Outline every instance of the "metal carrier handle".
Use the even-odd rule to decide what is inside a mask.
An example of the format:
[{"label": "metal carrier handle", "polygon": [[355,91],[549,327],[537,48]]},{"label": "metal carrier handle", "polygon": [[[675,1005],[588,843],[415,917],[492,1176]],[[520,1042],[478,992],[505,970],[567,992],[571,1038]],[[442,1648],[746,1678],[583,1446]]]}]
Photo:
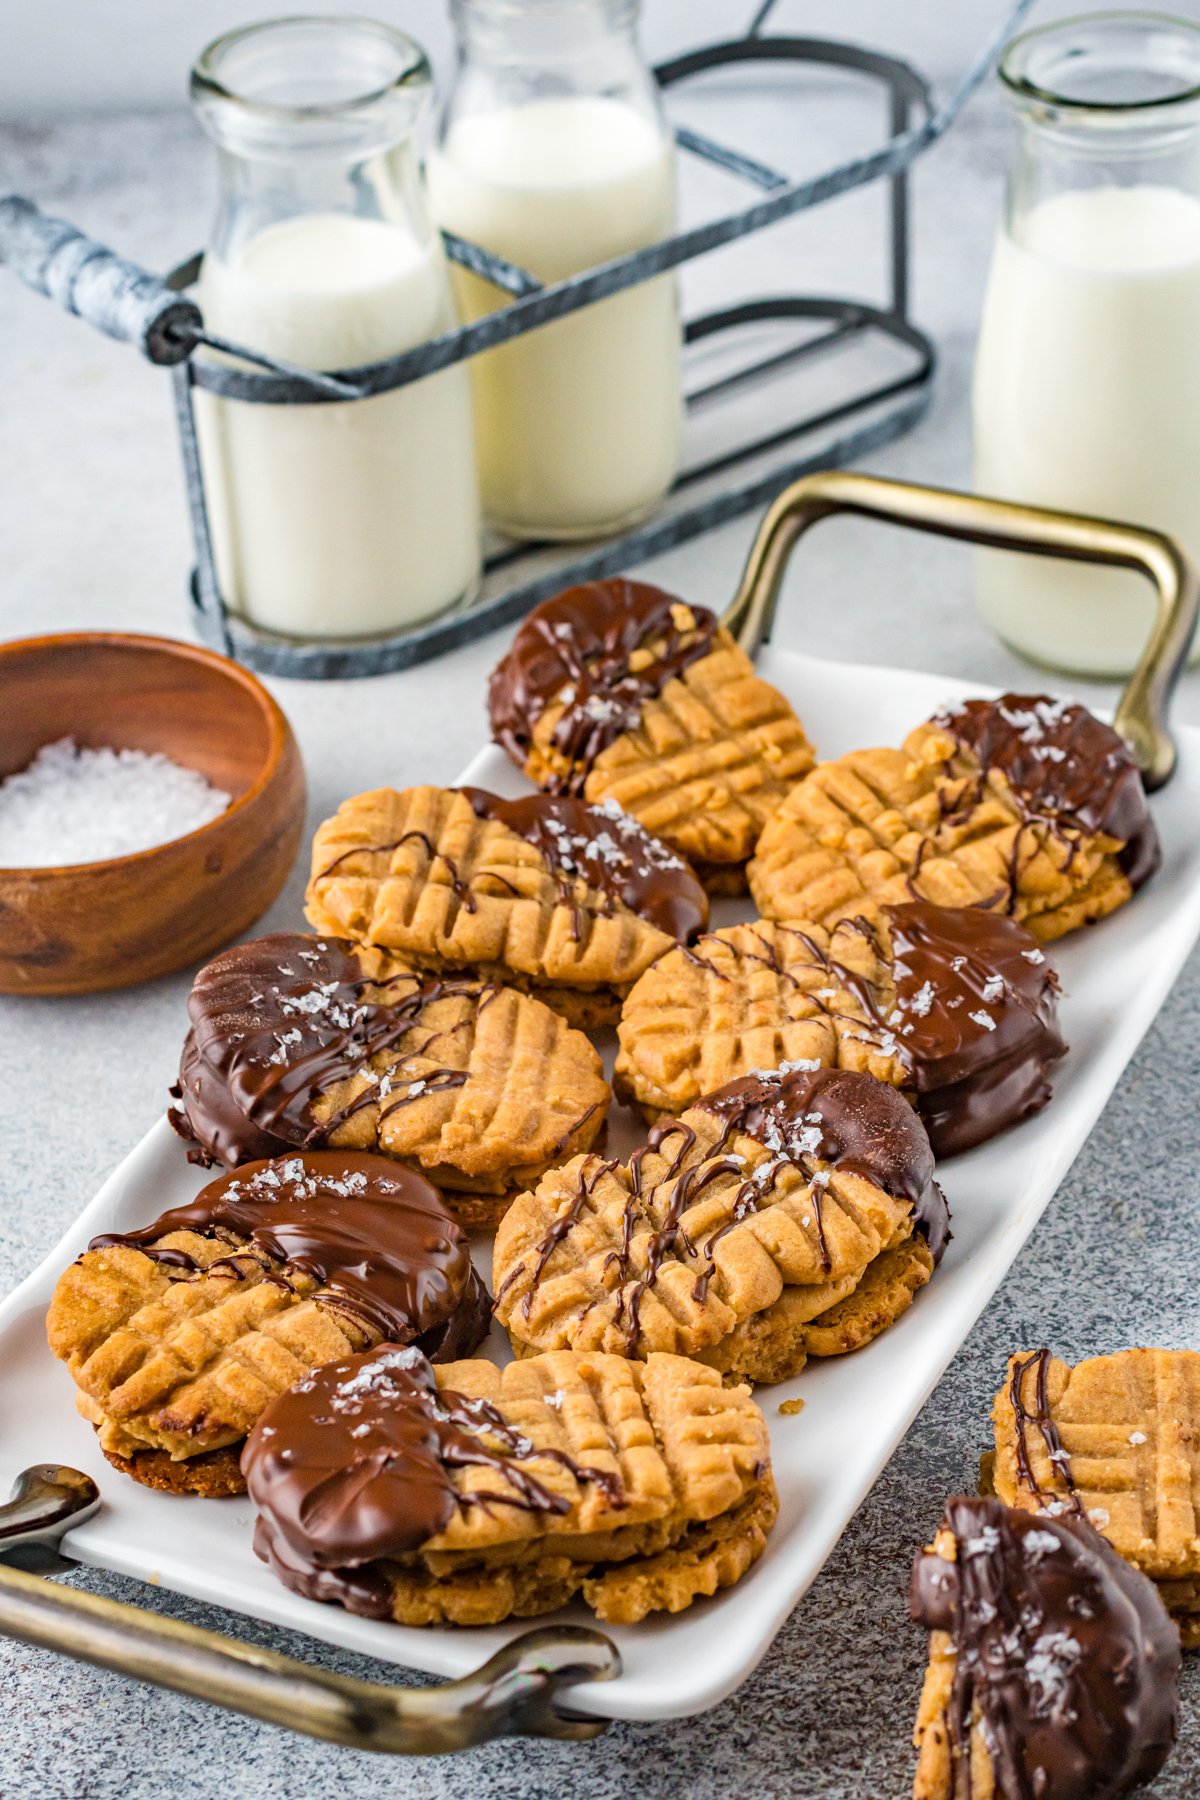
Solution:
[{"label": "metal carrier handle", "polygon": [[[415,1689],[356,1680],[130,1605],[58,1585],[36,1574],[0,1563],[0,1633],[322,1740],[360,1749],[406,1755],[438,1755],[467,1749],[498,1737],[522,1735],[583,1742],[602,1734],[610,1721],[561,1711],[556,1702],[560,1690],[620,1674],[620,1653],[603,1633],[582,1627],[557,1626],[524,1632],[469,1675],[457,1680]],[[99,1508],[97,1484],[79,1470],[40,1464],[19,1475],[10,1500],[0,1505],[0,1554],[48,1548]]]},{"label": "metal carrier handle", "polygon": [[1174,771],[1178,752],[1167,723],[1170,703],[1195,632],[1200,601],[1197,570],[1177,541],[1162,533],[1122,523],[844,471],[806,475],[783,491],[770,507],[756,536],[737,592],[722,621],[751,657],[770,635],[784,573],[797,540],[818,520],[837,514],[849,514],[989,547],[1126,568],[1142,574],[1153,584],[1157,599],[1156,620],[1115,712],[1114,726],[1128,745],[1149,792],[1164,786]]}]

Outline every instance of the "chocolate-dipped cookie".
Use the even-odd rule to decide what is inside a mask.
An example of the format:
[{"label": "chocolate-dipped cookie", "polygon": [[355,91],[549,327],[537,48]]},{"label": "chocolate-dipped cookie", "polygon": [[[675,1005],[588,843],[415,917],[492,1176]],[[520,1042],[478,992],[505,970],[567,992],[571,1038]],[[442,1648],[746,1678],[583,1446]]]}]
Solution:
[{"label": "chocolate-dipped cookie", "polygon": [[1040,1110],[1051,1098],[1050,1072],[1067,1050],[1057,1020],[1058,981],[1054,969],[1032,935],[1012,919],[970,908],[942,908],[921,900],[885,907],[874,925],[860,918],[847,921],[834,933],[830,958],[894,1048],[938,1158],[951,1156],[990,1139]]},{"label": "chocolate-dipped cookie", "polygon": [[1085,1521],[1015,1511],[993,1498],[952,1498],[933,1548],[917,1557],[911,1588],[911,1616],[932,1633],[928,1667],[914,1735],[920,1753],[913,1800],[969,1800],[972,1795],[993,1794],[1000,1800],[1116,1800],[1155,1777],[1166,1761],[1178,1731],[1179,1636],[1151,1582],[1121,1559]]},{"label": "chocolate-dipped cookie", "polygon": [[918,901],[880,908],[872,917],[854,917],[829,930],[813,922],[759,920],[718,930],[659,959],[634,986],[621,1011],[616,1088],[653,1118],[694,1105],[703,1093],[758,1068],[804,1063],[863,1071],[902,1089],[914,1099],[939,1158],[983,1142],[1040,1109],[1050,1097],[1050,1071],[1066,1049],[1056,1021],[1057,978],[1042,948],[1016,921],[974,909],[946,909]]},{"label": "chocolate-dipped cookie", "polygon": [[184,1048],[171,1123],[193,1146],[193,1159],[233,1166],[290,1148],[336,1147],[379,1151],[423,1172],[441,1188],[451,1210],[468,1226],[493,1227],[510,1199],[553,1164],[589,1147],[603,1130],[610,1097],[598,1054],[583,1036],[532,996],[457,975],[416,974],[392,955],[332,937],[277,934],[234,946],[211,961],[197,974],[188,1003],[191,1026]]},{"label": "chocolate-dipped cookie", "polygon": [[863,749],[816,768],[793,788],[760,836],[748,877],[760,912],[777,920],[808,918],[827,925],[873,907],[921,898],[946,906],[974,906],[1014,917],[1045,943],[1120,908],[1159,865],[1158,837],[1130,750],[1113,730],[1081,707],[1041,696],[1008,695],[945,709],[910,734],[902,749]]},{"label": "chocolate-dipped cookie", "polygon": [[625,1164],[589,1155],[553,1172],[511,1208],[497,1235],[493,1265],[497,1313],[520,1356],[564,1345],[637,1357],[656,1350],[688,1355],[731,1375],[771,1382],[797,1374],[809,1355],[834,1355],[860,1347],[897,1319],[932,1273],[950,1235],[946,1202],[933,1178],[934,1158],[923,1125],[899,1093],[868,1075],[834,1069],[798,1067],[752,1074],[705,1098],[677,1119],[662,1119]]},{"label": "chocolate-dipped cookie", "polygon": [[631,1623],[660,1608],[675,1612],[737,1580],[761,1553],[777,1509],[765,1423],[744,1388],[723,1387],[716,1373],[676,1357],[652,1356],[646,1364],[562,1352],[506,1367],[470,1360],[435,1370],[416,1350],[385,1347],[325,1366],[275,1399],[250,1434],[241,1462],[258,1515],[255,1550],[286,1585],[311,1599],[340,1604],[351,1612],[412,1625],[482,1625],[554,1611],[578,1593],[608,1623]]},{"label": "chocolate-dipped cookie", "polygon": [[321,826],[315,838],[306,910],[315,928],[392,951],[423,971],[492,979],[527,990],[556,1008],[574,1025],[590,1027],[613,1021],[632,981],[664,950],[703,929],[709,915],[706,894],[687,863],[612,802],[596,807],[570,796],[533,795],[510,801],[478,789],[381,790],[354,797]]},{"label": "chocolate-dipped cookie", "polygon": [[713,892],[739,892],[744,886],[744,865],[765,822],[793,782],[812,766],[813,754],[799,721],[783,696],[755,675],[752,664],[708,609],[691,605],[649,584],[620,578],[583,584],[545,601],[527,617],[489,682],[489,712],[494,738],[539,786],[553,793],[575,793],[593,801],[610,799],[689,857]]},{"label": "chocolate-dipped cookie", "polygon": [[145,1227],[99,1236],[58,1281],[46,1321],[50,1347],[73,1373],[80,1412],[95,1426],[107,1459],[148,1486],[213,1495],[243,1491],[237,1456],[246,1433],[273,1398],[316,1366],[385,1341],[414,1345],[438,1360],[469,1354],[489,1330],[489,1299],[472,1267],[466,1238],[429,1181],[381,1157],[340,1151],[321,1151],[255,1163],[210,1183],[191,1203],[171,1209]]}]

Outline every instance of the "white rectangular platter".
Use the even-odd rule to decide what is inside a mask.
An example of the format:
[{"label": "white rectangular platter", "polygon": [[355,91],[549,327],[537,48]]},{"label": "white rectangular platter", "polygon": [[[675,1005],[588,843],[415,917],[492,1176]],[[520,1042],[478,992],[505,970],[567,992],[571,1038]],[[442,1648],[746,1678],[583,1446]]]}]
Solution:
[{"label": "white rectangular platter", "polygon": [[[764,1558],[737,1587],[678,1616],[612,1632],[624,1664],[620,1678],[579,1692],[580,1709],[635,1721],[682,1716],[714,1705],[744,1681],[815,1577],[894,1448],[992,1295],[1080,1149],[1200,933],[1200,730],[1181,730],[1180,766],[1170,786],[1152,801],[1164,844],[1163,870],[1129,907],[1052,949],[1065,989],[1062,1013],[1071,1052],[1057,1072],[1055,1100],[1041,1115],[999,1140],[942,1166],[955,1237],[934,1280],[887,1336],[853,1356],[809,1367],[795,1382],[759,1392],[771,1433],[782,1510]],[[45,1262],[0,1308],[0,1483],[30,1463],[53,1460],[75,1465],[95,1476],[105,1499],[100,1514],[67,1536],[66,1554],[340,1645],[443,1676],[466,1673],[524,1625],[481,1631],[423,1631],[364,1620],[291,1594],[252,1555],[249,1503],[168,1497],[138,1487],[109,1468],[74,1409],[72,1383],[45,1346],[43,1318],[57,1276],[97,1232],[136,1226],[193,1196],[202,1182],[164,1121],[135,1148]],[[766,650],[760,669],[792,699],[823,757],[874,743],[896,743],[941,702],[981,690],[940,677],[837,664]],[[489,748],[472,762],[463,779],[510,794],[525,786],[501,752]],[[799,1416],[779,1416],[779,1402],[798,1393],[807,1403]],[[592,1622],[584,1610],[561,1616]]]}]

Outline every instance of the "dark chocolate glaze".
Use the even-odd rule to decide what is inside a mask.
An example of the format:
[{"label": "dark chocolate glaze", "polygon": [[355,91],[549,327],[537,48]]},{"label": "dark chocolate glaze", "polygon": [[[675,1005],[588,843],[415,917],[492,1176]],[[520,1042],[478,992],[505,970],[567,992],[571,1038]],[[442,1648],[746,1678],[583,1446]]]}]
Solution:
[{"label": "dark chocolate glaze", "polygon": [[[436,999],[455,994],[485,997],[491,991],[470,980],[399,974],[379,984],[368,981],[351,942],[331,937],[277,934],[233,946],[203,967],[197,975],[187,1004],[192,1025],[184,1044],[179,1074],[180,1108],[167,1114],[176,1130],[195,1145],[194,1160],[234,1167],[290,1148],[319,1146],[354,1110],[379,1102],[382,1115],[407,1101],[410,1083],[402,1077],[388,1079],[390,1098],[373,1085],[343,1111],[319,1124],[313,1107],[330,1087],[363,1071],[372,1056],[397,1046]],[[463,1084],[464,1070],[423,1071],[423,1087]]]},{"label": "dark chocolate glaze", "polygon": [[[1052,966],[1032,935],[1011,918],[975,908],[945,908],[920,900],[887,908],[896,1005],[884,1019],[876,990],[839,964],[838,972],[879,1023],[889,1030],[904,1063],[936,1156],[940,1159],[969,1149],[1039,1111],[1052,1096],[1048,1072],[1067,1050],[1057,1023],[1058,981]],[[860,920],[859,927],[874,939],[872,929]]]},{"label": "dark chocolate glaze", "polygon": [[1026,696],[1008,693],[994,701],[972,700],[934,716],[934,722],[977,758],[984,770],[1000,770],[1031,818],[1110,836],[1123,844],[1118,859],[1134,890],[1156,872],[1162,857],[1157,831],[1148,809],[1140,774],[1123,739],[1084,707],[1056,701],[1045,695]]},{"label": "dark chocolate glaze", "polygon": [[[613,1505],[622,1504],[621,1484],[613,1472],[581,1466],[564,1452],[538,1447],[487,1401],[438,1387],[430,1363],[414,1349],[386,1345],[320,1368],[273,1401],[249,1435],[242,1457],[242,1471],[259,1514],[254,1549],[289,1588],[372,1617],[390,1617],[389,1584],[383,1562],[412,1553],[446,1528],[460,1505],[506,1505],[544,1514],[565,1515],[571,1505],[522,1466],[536,1456],[566,1466],[580,1483],[598,1485]],[[477,1490],[468,1501],[456,1493],[449,1471],[467,1467],[484,1468],[500,1478],[496,1490]]]},{"label": "dark chocolate glaze", "polygon": [[909,1606],[916,1623],[951,1634],[955,1650],[954,1681],[946,1721],[951,1751],[953,1800],[971,1800],[970,1737],[973,1712],[978,1709],[1001,1800],[1116,1800],[1157,1775],[1178,1735],[1179,1636],[1152,1582],[1118,1556],[1085,1521],[1012,1510],[995,1498],[954,1498],[948,1502],[944,1522],[956,1540],[955,1563],[930,1552],[916,1557]]},{"label": "dark chocolate glaze", "polygon": [[[614,578],[570,588],[537,606],[520,626],[510,649],[490,676],[488,702],[492,734],[519,766],[525,767],[536,722],[553,703],[566,701],[551,740],[570,766],[557,782],[544,781],[549,791],[579,793],[598,755],[620,735],[638,727],[644,703],[711,649],[719,621],[710,610],[687,602],[696,624],[682,633],[671,616],[679,598],[645,582]],[[662,647],[645,668],[631,669],[631,657],[649,640],[662,640]]]},{"label": "dark chocolate glaze", "polygon": [[945,1198],[933,1177],[934,1157],[924,1125],[899,1093],[870,1075],[831,1068],[785,1068],[781,1071],[757,1072],[734,1081],[696,1103],[792,1163],[813,1158],[864,1177],[888,1193],[912,1204],[915,1226],[926,1239],[935,1262],[939,1262],[951,1235]]},{"label": "dark chocolate glaze", "polygon": [[708,925],[708,896],[686,861],[613,803],[593,806],[569,795],[540,794],[505,800],[478,788],[462,788],[477,816],[497,821],[534,846],[545,861],[566,903],[580,907],[575,895],[579,881],[604,896],[608,915],[618,902],[684,945]]},{"label": "dark chocolate glaze", "polygon": [[188,1230],[207,1237],[229,1237],[230,1253],[214,1266],[236,1280],[245,1265],[278,1264],[268,1278],[286,1283],[290,1271],[304,1272],[319,1283],[314,1298],[396,1343],[418,1343],[446,1360],[475,1347],[488,1330],[488,1299],[472,1268],[466,1236],[447,1211],[433,1185],[408,1168],[371,1154],[320,1150],[253,1164],[209,1183],[192,1203],[169,1210],[143,1229],[98,1236],[88,1248],[128,1244],[163,1264],[191,1272],[199,1266],[181,1250],[157,1246],[166,1234]]}]

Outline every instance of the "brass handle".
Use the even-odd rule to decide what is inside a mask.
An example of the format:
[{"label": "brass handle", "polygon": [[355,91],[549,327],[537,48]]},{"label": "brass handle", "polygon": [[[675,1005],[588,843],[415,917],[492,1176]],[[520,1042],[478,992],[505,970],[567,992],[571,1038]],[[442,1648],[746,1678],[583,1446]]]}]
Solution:
[{"label": "brass handle", "polygon": [[1145,575],[1155,587],[1158,605],[1155,622],[1137,666],[1123,692],[1113,722],[1127,743],[1149,791],[1162,787],[1173,773],[1178,752],[1166,724],[1169,705],[1195,631],[1200,599],[1196,569],[1176,541],[1162,533],[1112,521],[1017,504],[961,492],[916,485],[845,471],[828,471],[805,476],[783,491],[768,510],[754,542],[736,595],[722,622],[751,656],[770,635],[783,575],[795,543],[817,520],[838,513],[848,513],[985,546],[1128,568]]},{"label": "brass handle", "polygon": [[[409,1689],[348,1678],[133,1606],[64,1587],[33,1574],[0,1564],[0,1633],[317,1738],[367,1750],[413,1755],[446,1754],[510,1734],[580,1741],[599,1736],[610,1721],[560,1712],[555,1699],[560,1689],[620,1674],[619,1652],[603,1633],[582,1627],[554,1627],[524,1632],[468,1676],[428,1688]],[[99,1502],[96,1487],[81,1472],[40,1467],[19,1476],[12,1500],[0,1506],[0,1550],[59,1536]]]}]

